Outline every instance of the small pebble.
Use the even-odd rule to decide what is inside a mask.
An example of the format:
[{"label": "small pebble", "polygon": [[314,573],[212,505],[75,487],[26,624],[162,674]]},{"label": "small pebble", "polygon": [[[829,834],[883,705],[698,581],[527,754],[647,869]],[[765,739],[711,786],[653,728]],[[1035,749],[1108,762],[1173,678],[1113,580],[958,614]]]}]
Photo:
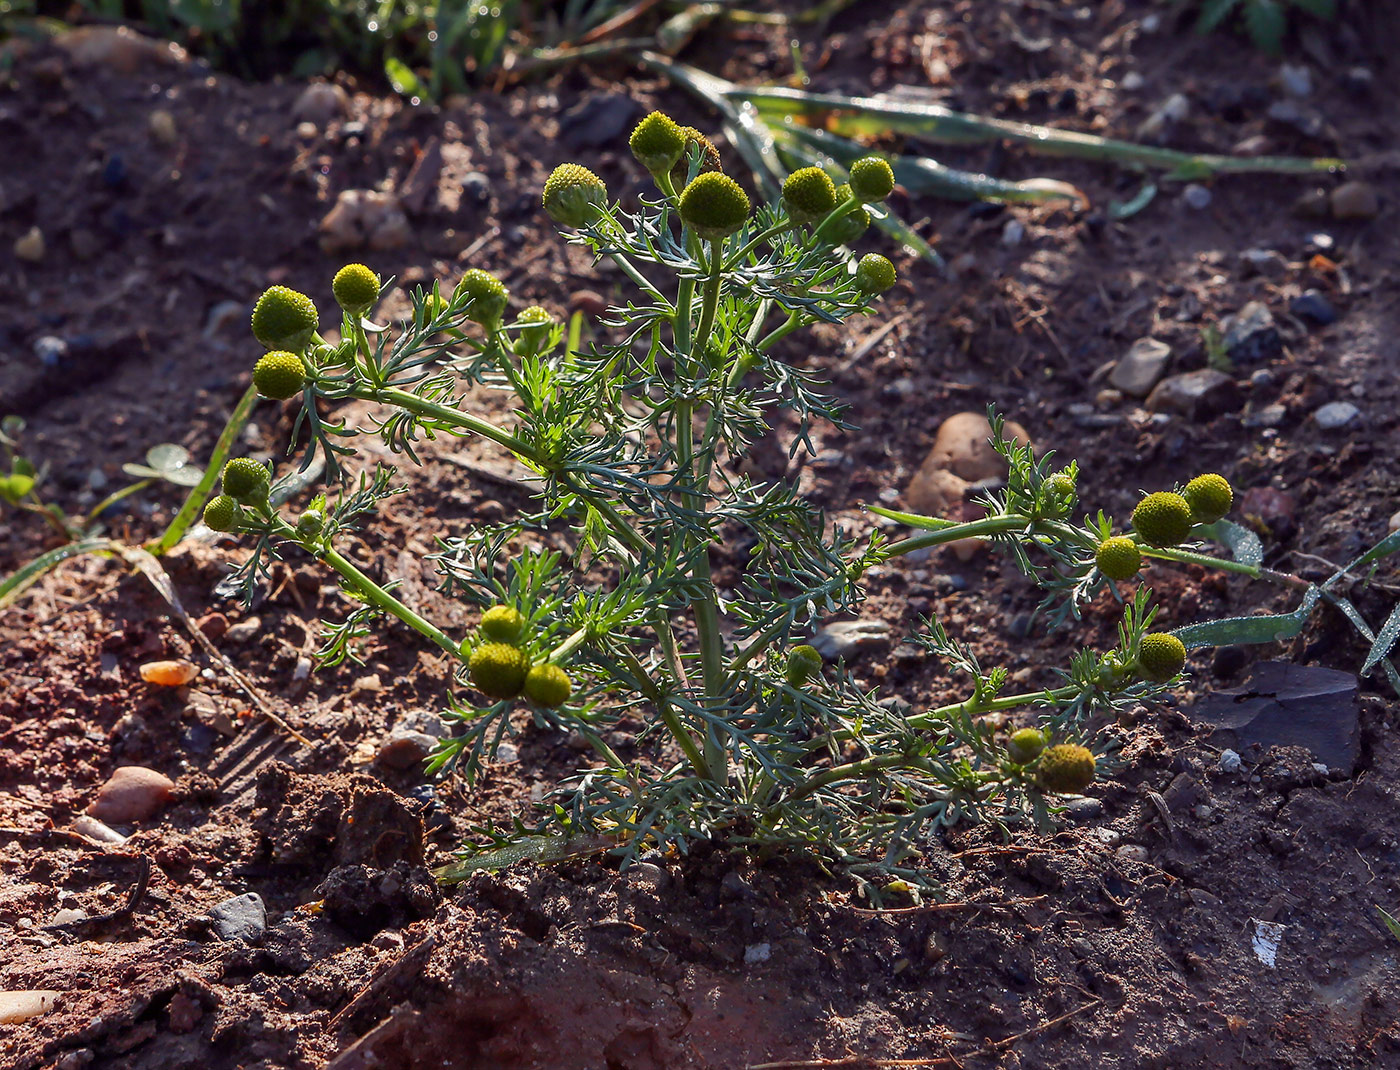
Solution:
[{"label": "small pebble", "polygon": [[519,760],[519,752],[517,747],[513,744],[509,742],[503,742],[498,746],[495,757],[496,764],[510,764]]},{"label": "small pebble", "polygon": [[49,990],[19,990],[0,992],[0,1024],[18,1024],[54,1009],[57,999],[65,993]]},{"label": "small pebble", "polygon": [[402,771],[421,766],[436,747],[436,740],[424,732],[401,729],[393,732],[381,745],[376,755],[376,762],[389,768]]},{"label": "small pebble", "polygon": [[68,344],[63,338],[52,335],[45,335],[36,340],[33,347],[35,355],[43,367],[52,368],[58,366],[69,350]]},{"label": "small pebble", "polygon": [[1141,89],[1145,83],[1145,78],[1139,71],[1129,71],[1123,77],[1120,84],[1123,90],[1129,92],[1135,92]]},{"label": "small pebble", "polygon": [[13,243],[13,252],[16,257],[29,263],[38,263],[44,259],[46,252],[46,243],[43,233],[37,225],[32,227]]},{"label": "small pebble", "polygon": [[1191,208],[1197,210],[1204,210],[1212,203],[1212,195],[1209,189],[1199,183],[1189,183],[1182,192],[1182,200]]},{"label": "small pebble", "polygon": [[877,620],[840,621],[826,626],[813,637],[811,644],[823,657],[829,659],[850,658],[860,651],[874,647],[887,645],[890,641],[891,629],[887,623]]},{"label": "small pebble", "polygon": [[771,957],[771,943],[764,942],[747,946],[744,953],[744,961],[746,965],[756,964],[769,961]]},{"label": "small pebble", "polygon": [[1148,861],[1149,857],[1148,849],[1144,846],[1135,844],[1124,844],[1117,849],[1116,856],[1122,860],[1127,861],[1144,863]]},{"label": "small pebble", "polygon": [[1310,68],[1302,64],[1285,64],[1280,68],[1279,79],[1285,92],[1292,96],[1303,98],[1310,96],[1313,90],[1312,78]]},{"label": "small pebble", "polygon": [[1345,427],[1360,416],[1360,411],[1356,405],[1345,401],[1338,401],[1322,405],[1314,414],[1314,420],[1321,429],[1325,431],[1337,430]]},{"label": "small pebble", "polygon": [[261,939],[267,927],[266,906],[257,893],[246,893],[222,901],[209,910],[209,917],[213,920],[215,930],[222,939],[255,942]]},{"label": "small pebble", "polygon": [[171,113],[162,109],[157,109],[151,113],[148,119],[148,130],[152,139],[156,144],[167,147],[174,145],[179,137],[175,121]]},{"label": "small pebble", "polygon": [[305,656],[300,656],[294,667],[291,678],[293,683],[298,683],[308,680],[312,670],[313,664],[310,658]]},{"label": "small pebble", "polygon": [[1220,771],[1226,773],[1232,773],[1236,772],[1241,768],[1242,760],[1238,752],[1231,749],[1226,749],[1221,752],[1219,757],[1217,766]]},{"label": "small pebble", "polygon": [[463,176],[462,181],[463,199],[479,204],[483,204],[489,200],[491,195],[491,181],[484,173],[472,171]]},{"label": "small pebble", "polygon": [[225,637],[229,643],[240,644],[248,642],[260,633],[263,625],[260,617],[252,616],[228,626]]},{"label": "small pebble", "polygon": [[1375,188],[1367,181],[1353,180],[1344,183],[1333,190],[1330,196],[1331,213],[1335,219],[1345,221],[1363,221],[1375,218],[1379,211],[1379,201]]},{"label": "small pebble", "polygon": [[125,766],[117,769],[99,791],[96,799],[87,809],[87,814],[101,821],[113,824],[124,824],[143,820],[156,814],[169,802],[175,783],[155,770],[138,766]]},{"label": "small pebble", "polygon": [[1001,243],[1008,248],[1018,246],[1025,237],[1025,226],[1020,220],[1013,218],[1007,221],[1002,230]]},{"label": "small pebble", "polygon": [[1293,315],[1321,326],[1327,326],[1337,321],[1338,315],[1337,311],[1323,294],[1319,290],[1309,289],[1290,301],[1290,310]]},{"label": "small pebble", "polygon": [[56,926],[67,925],[86,920],[89,915],[83,908],[62,908],[56,912],[50,924]]},{"label": "small pebble", "polygon": [[75,818],[72,825],[74,831],[87,838],[97,842],[118,845],[126,843],[129,838],[117,832],[101,821],[87,814],[82,814]]},{"label": "small pebble", "polygon": [[184,659],[150,662],[140,665],[138,671],[143,681],[164,687],[182,687],[194,679],[198,671],[195,665]]}]

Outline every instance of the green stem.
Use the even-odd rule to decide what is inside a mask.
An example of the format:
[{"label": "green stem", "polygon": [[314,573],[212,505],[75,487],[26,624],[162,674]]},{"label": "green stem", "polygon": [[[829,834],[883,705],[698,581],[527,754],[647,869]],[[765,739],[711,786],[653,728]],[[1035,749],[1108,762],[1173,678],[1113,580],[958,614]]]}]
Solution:
[{"label": "green stem", "polygon": [[106,509],[127,497],[140,491],[154,482],[154,478],[146,478],[119,490],[109,495],[91,509],[87,515],[82,526],[84,530],[88,529]]},{"label": "green stem", "polygon": [[528,443],[484,420],[451,406],[429,401],[403,389],[392,387],[376,387],[358,384],[347,391],[347,395],[364,400],[396,405],[417,415],[429,417],[447,425],[476,433],[539,465],[544,463]]},{"label": "green stem", "polygon": [[[338,551],[328,547],[321,551],[313,551],[321,560],[340,575],[353,589],[371,604],[397,618],[443,649],[456,659],[461,657],[459,645],[432,624],[381,587]],[[295,530],[279,519],[278,524],[281,534],[295,540]]]},{"label": "green stem", "polygon": [[546,661],[555,664],[559,664],[577,650],[588,640],[589,633],[587,628],[577,630],[558,645],[547,655]]},{"label": "green stem", "polygon": [[1069,698],[1079,693],[1079,687],[1068,685],[1054,690],[1023,693],[986,700],[974,697],[959,703],[950,704],[907,718],[908,726],[917,729],[932,729],[956,715],[971,715],[1009,710],[1040,701]]},{"label": "green stem", "polygon": [[844,202],[836,207],[818,226],[813,232],[804,247],[808,249],[814,248],[828,230],[862,203],[854,194]]},{"label": "green stem", "polygon": [[759,233],[735,253],[729,256],[723,264],[724,270],[730,270],[737,266],[760,243],[770,238],[795,228],[798,225],[789,221],[774,224]]},{"label": "green stem", "polygon": [[[1188,563],[1198,564],[1248,576],[1252,578],[1261,578],[1264,570],[1257,566],[1190,551],[1171,548],[1155,548],[1139,546],[1143,556],[1153,558]],[[1283,576],[1275,572],[1275,576]]]},{"label": "green stem", "polygon": [[1028,517],[1017,513],[1005,516],[986,517],[975,521],[954,523],[942,528],[892,544],[884,550],[888,556],[894,557],[927,547],[940,545],[966,538],[980,537],[1016,531],[1024,531],[1031,522]]},{"label": "green stem", "polygon": [[863,779],[876,772],[911,762],[911,757],[904,753],[892,753],[867,758],[833,767],[811,777],[784,799],[788,803],[795,802],[812,794],[829,784],[850,779]]}]

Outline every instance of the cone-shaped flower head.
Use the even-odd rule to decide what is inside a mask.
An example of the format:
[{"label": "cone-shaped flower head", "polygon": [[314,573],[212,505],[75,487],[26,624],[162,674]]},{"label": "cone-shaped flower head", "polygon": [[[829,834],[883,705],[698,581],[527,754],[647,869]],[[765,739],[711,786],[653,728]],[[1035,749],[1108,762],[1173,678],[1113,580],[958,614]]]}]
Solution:
[{"label": "cone-shaped flower head", "polygon": [[573,688],[571,679],[563,669],[553,664],[538,664],[529,669],[523,688],[530,700],[541,706],[552,708],[563,705],[571,696]]},{"label": "cone-shaped flower head", "polygon": [[1191,508],[1186,499],[1178,494],[1170,492],[1156,492],[1146,496],[1136,507],[1131,516],[1132,526],[1145,543],[1157,547],[1169,547],[1180,543],[1185,540],[1193,524]]},{"label": "cone-shaped flower head", "polygon": [[518,331],[514,348],[518,355],[532,355],[538,352],[544,345],[548,335],[549,327],[555,322],[552,314],[541,305],[532,305],[523,310],[516,318],[518,323],[523,324]]},{"label": "cone-shaped flower head", "polygon": [[893,172],[888,162],[878,157],[871,156],[854,161],[849,170],[849,184],[854,194],[866,203],[882,201],[892,192],[895,182]]},{"label": "cone-shaped flower head", "polygon": [[812,645],[802,644],[793,647],[788,656],[785,669],[785,677],[788,683],[795,687],[801,686],[821,671],[823,660],[821,655]]},{"label": "cone-shaped flower head", "polygon": [[306,372],[301,358],[293,352],[274,350],[261,357],[254,366],[253,382],[259,394],[272,400],[286,400],[300,392],[305,384]]},{"label": "cone-shaped flower head", "polygon": [[1096,763],[1092,752],[1083,746],[1072,744],[1058,744],[1047,748],[1041,755],[1036,772],[1036,781],[1041,788],[1054,793],[1073,794],[1080,793],[1094,781]]},{"label": "cone-shaped flower head", "polygon": [[335,299],[344,310],[356,316],[364,316],[378,299],[381,286],[379,276],[364,264],[354,263],[343,266],[334,277],[332,286]]},{"label": "cone-shaped flower head", "polygon": [[689,158],[693,147],[698,146],[701,151],[700,173],[723,171],[721,156],[717,149],[707,136],[694,127],[682,127],[681,131],[685,139],[684,151],[671,172],[672,184],[678,189],[685,185],[689,174]]},{"label": "cone-shaped flower head", "polygon": [[1136,576],[1141,567],[1142,561],[1141,553],[1133,539],[1123,536],[1113,536],[1104,540],[1099,544],[1095,557],[1095,564],[1103,575],[1112,580],[1127,580]]},{"label": "cone-shaped flower head", "polygon": [[469,657],[469,679],[483,694],[496,699],[507,699],[516,697],[522,689],[530,664],[525,653],[514,645],[500,642],[487,642],[477,646]]},{"label": "cone-shaped flower head", "polygon": [[469,269],[463,276],[454,293],[454,301],[465,295],[471,299],[466,309],[467,318],[488,327],[498,326],[506,309],[509,292],[495,276],[481,269]]},{"label": "cone-shaped flower head", "polygon": [[480,635],[493,642],[516,644],[520,641],[526,622],[524,616],[513,606],[501,604],[490,608],[482,616],[479,627]]},{"label": "cone-shaped flower head", "polygon": [[809,223],[826,217],[837,205],[835,184],[820,167],[810,166],[795,171],[788,176],[783,185],[782,203],[790,219],[796,223]]},{"label": "cone-shaped flower head", "polygon": [[544,186],[543,205],[548,215],[558,224],[575,228],[583,227],[592,221],[607,203],[609,193],[603,180],[587,168],[575,163],[557,165]]},{"label": "cone-shaped flower head", "polygon": [[1233,491],[1229,482],[1219,474],[1209,473],[1200,475],[1190,481],[1184,489],[1182,495],[1188,503],[1194,522],[1208,524],[1220,520],[1228,513],[1233,503]]},{"label": "cone-shaped flower head", "polygon": [[1009,758],[1019,764],[1028,764],[1036,759],[1046,747],[1046,738],[1041,730],[1034,728],[1022,728],[1015,732],[1008,741],[1006,749]]},{"label": "cone-shaped flower head", "polygon": [[1157,683],[1165,683],[1176,677],[1184,667],[1186,655],[1185,646],[1179,638],[1169,633],[1150,633],[1142,637],[1139,647],[1138,664],[1142,677]]},{"label": "cone-shaped flower head", "polygon": [[708,172],[697,176],[683,191],[680,201],[680,214],[684,223],[701,237],[710,240],[720,240],[742,229],[750,210],[750,199],[736,181],[720,172]]},{"label": "cone-shaped flower head", "polygon": [[892,262],[881,254],[869,253],[861,257],[858,263],[855,279],[857,287],[864,293],[871,295],[882,293],[891,288],[896,282],[897,274]]},{"label": "cone-shaped flower head", "polygon": [[653,111],[639,122],[629,138],[629,146],[635,158],[653,175],[669,172],[683,157],[686,147],[686,136],[682,128],[668,116],[658,111]]},{"label": "cone-shaped flower head", "polygon": [[270,473],[266,466],[250,458],[237,458],[226,463],[222,473],[222,485],[224,493],[244,505],[254,505],[266,500],[270,486]]},{"label": "cone-shaped flower head", "polygon": [[227,494],[221,494],[210,499],[204,508],[203,519],[205,524],[214,531],[225,532],[232,531],[236,528],[241,515],[241,508],[234,498]]},{"label": "cone-shaped flower head", "polygon": [[305,349],[318,326],[319,318],[314,304],[308,296],[278,284],[266,290],[255,304],[251,319],[252,330],[256,339],[269,350],[285,350],[299,353]]}]

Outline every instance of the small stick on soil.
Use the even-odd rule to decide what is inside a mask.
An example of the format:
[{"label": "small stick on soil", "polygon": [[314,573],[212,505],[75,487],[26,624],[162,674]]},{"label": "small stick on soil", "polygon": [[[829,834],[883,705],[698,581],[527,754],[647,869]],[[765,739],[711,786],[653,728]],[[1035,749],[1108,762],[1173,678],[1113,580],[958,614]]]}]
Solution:
[{"label": "small stick on soil", "polygon": [[125,903],[108,913],[77,919],[71,921],[40,926],[43,931],[65,931],[73,929],[92,927],[124,919],[133,912],[144,896],[148,887],[151,875],[151,863],[149,857],[142,855],[134,856],[138,864],[136,879],[129,892]]},{"label": "small stick on soil", "polygon": [[405,978],[408,974],[420,971],[437,944],[437,935],[429,934],[372,978],[367,986],[331,1019],[327,1032],[333,1035],[381,994],[385,988]]},{"label": "small stick on soil", "polygon": [[1015,898],[999,902],[981,903],[965,901],[924,904],[902,908],[878,909],[849,906],[845,908],[855,913],[868,916],[891,916],[935,913],[967,909],[973,911],[1004,909],[1014,906],[1038,903],[1046,900],[1050,896],[1040,896]]}]

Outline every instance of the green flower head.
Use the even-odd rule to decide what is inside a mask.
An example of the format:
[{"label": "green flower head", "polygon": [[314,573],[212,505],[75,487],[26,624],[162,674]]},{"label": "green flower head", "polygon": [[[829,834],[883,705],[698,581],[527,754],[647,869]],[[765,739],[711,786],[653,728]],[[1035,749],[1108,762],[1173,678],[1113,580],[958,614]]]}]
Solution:
[{"label": "green flower head", "polygon": [[508,292],[499,279],[482,269],[469,269],[463,276],[454,293],[454,301],[465,294],[470,300],[466,312],[467,318],[488,327],[499,326],[507,305]]},{"label": "green flower head", "polygon": [[254,505],[266,500],[270,488],[271,474],[266,466],[250,458],[237,458],[226,463],[222,473],[222,485],[224,493],[244,505]]},{"label": "green flower head", "polygon": [[301,391],[306,381],[306,370],[303,361],[297,354],[286,351],[271,351],[258,360],[253,369],[253,382],[260,396],[275,400],[285,400],[293,397]]},{"label": "green flower head", "polygon": [[235,530],[241,518],[241,509],[237,501],[227,493],[211,498],[205,507],[203,514],[204,523],[213,531],[228,532]]},{"label": "green flower head", "polygon": [[500,642],[487,642],[477,646],[472,652],[469,659],[469,679],[483,694],[496,699],[510,699],[520,694],[529,668],[529,662],[525,653],[514,645]]},{"label": "green flower head", "polygon": [[1142,676],[1152,682],[1165,683],[1175,678],[1183,669],[1186,657],[1186,648],[1179,638],[1169,633],[1150,633],[1142,637],[1139,647],[1138,664]]},{"label": "green flower head", "polygon": [[532,305],[521,311],[516,320],[520,325],[514,346],[515,352],[519,355],[533,355],[539,352],[546,342],[550,327],[554,322],[554,318],[548,310],[538,305]]},{"label": "green flower head", "polygon": [[821,654],[811,645],[803,644],[793,647],[788,656],[785,669],[785,677],[788,683],[795,687],[801,686],[814,676],[820,673],[823,662]]},{"label": "green flower head", "polygon": [[1011,761],[1021,764],[1028,764],[1040,756],[1046,745],[1046,736],[1041,730],[1034,728],[1023,728],[1012,734],[1006,746],[1007,754]]},{"label": "green flower head", "polygon": [[1078,794],[1094,782],[1096,763],[1093,753],[1083,746],[1072,744],[1058,744],[1047,748],[1041,755],[1036,770],[1036,782],[1043,790],[1063,794]]},{"label": "green flower head", "polygon": [[1108,579],[1118,581],[1132,579],[1140,570],[1142,563],[1141,553],[1133,539],[1123,536],[1112,536],[1102,541],[1098,546],[1095,557],[1095,563],[1100,572]]},{"label": "green flower head", "polygon": [[299,353],[306,348],[319,323],[318,311],[308,296],[276,284],[265,291],[255,304],[251,319],[252,330],[256,339],[269,350],[284,350]]},{"label": "green flower head", "polygon": [[894,174],[888,162],[878,157],[871,156],[854,161],[849,170],[850,186],[855,195],[866,203],[882,201],[892,192],[895,183]]},{"label": "green flower head", "polygon": [[378,275],[365,265],[356,263],[345,265],[334,276],[332,287],[335,298],[342,308],[353,315],[362,316],[378,301],[381,285]]},{"label": "green flower head", "polygon": [[689,169],[688,161],[693,147],[699,147],[701,154],[700,173],[718,172],[723,170],[721,157],[717,149],[707,136],[694,127],[682,127],[681,132],[685,138],[684,150],[671,172],[672,184],[678,189],[685,185],[688,177]]},{"label": "green flower head", "polygon": [[669,172],[684,157],[687,141],[684,130],[668,116],[658,111],[653,111],[639,122],[629,139],[629,146],[635,158],[653,175]]},{"label": "green flower head", "polygon": [[518,644],[524,631],[526,621],[523,615],[514,607],[502,604],[498,604],[487,610],[482,616],[479,627],[481,635],[492,642]]},{"label": "green flower head", "polygon": [[869,253],[861,257],[858,264],[855,279],[857,287],[861,292],[870,295],[882,293],[891,288],[897,280],[897,274],[892,262],[881,254]]},{"label": "green flower head", "polygon": [[566,672],[555,664],[539,664],[531,667],[525,679],[524,690],[530,700],[540,706],[551,708],[560,706],[567,702],[573,691],[572,681]]},{"label": "green flower head", "polygon": [[680,214],[683,222],[699,236],[712,241],[722,240],[742,228],[750,212],[750,199],[736,181],[720,172],[707,172],[698,176],[685,189],[680,198]]},{"label": "green flower head", "polygon": [[590,223],[608,203],[608,190],[603,180],[587,168],[575,163],[566,163],[556,167],[545,184],[543,195],[543,205],[550,218],[562,226],[580,228]]},{"label": "green flower head", "polygon": [[1131,514],[1131,524],[1144,542],[1156,547],[1169,547],[1180,543],[1186,539],[1193,525],[1192,511],[1188,501],[1180,495],[1172,492],[1155,492],[1144,497]]},{"label": "green flower head", "polygon": [[782,203],[790,219],[796,223],[810,223],[826,217],[837,205],[835,184],[820,167],[810,166],[799,169],[788,176],[783,186]]},{"label": "green flower head", "polygon": [[[871,219],[868,211],[864,207],[856,206],[829,226],[828,233],[835,244],[850,245],[864,235],[870,226]],[[844,183],[836,187],[835,193],[837,205],[844,204],[852,195],[849,184]]]},{"label": "green flower head", "polygon": [[1190,506],[1193,522],[1207,524],[1221,520],[1229,511],[1233,503],[1233,490],[1229,482],[1220,474],[1208,473],[1193,478],[1183,490],[1182,495]]}]

